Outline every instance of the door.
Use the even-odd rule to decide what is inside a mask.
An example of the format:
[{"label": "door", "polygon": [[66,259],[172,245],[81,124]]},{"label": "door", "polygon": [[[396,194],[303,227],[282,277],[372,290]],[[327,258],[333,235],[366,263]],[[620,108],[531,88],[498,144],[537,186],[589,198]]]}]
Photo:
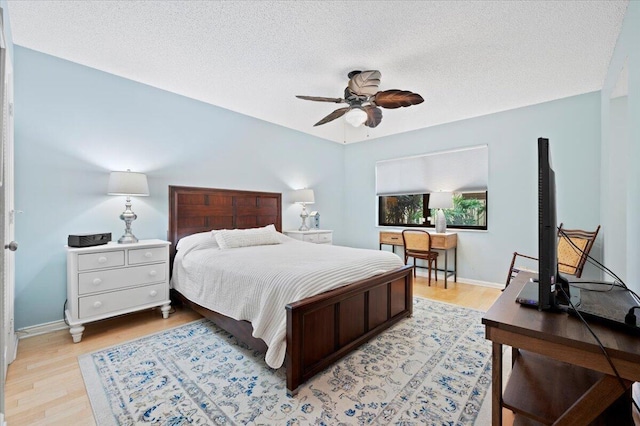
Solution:
[{"label": "door", "polygon": [[15,218],[13,184],[13,92],[12,67],[10,58],[6,51],[6,40],[4,30],[3,11],[0,7],[0,102],[2,113],[0,124],[0,215],[3,219],[0,228],[0,243],[4,247],[3,254],[0,258],[0,306],[2,310],[0,317],[0,390],[0,425],[4,424],[4,388],[7,366],[14,360],[17,347],[16,335],[14,329],[14,286],[15,282],[14,267],[14,252],[17,248],[17,244],[13,241],[15,228],[14,224]]},{"label": "door", "polygon": [[15,359],[15,353],[17,349],[17,339],[14,329],[14,323],[15,251],[18,245],[15,241],[15,220],[13,174],[13,152],[14,148],[13,133],[13,84],[12,66],[9,56],[4,57],[4,80],[2,96],[3,107],[2,134],[3,155],[0,191],[0,197],[3,215],[3,233],[2,238],[4,248],[3,253],[3,270],[2,277],[4,289],[4,323],[6,352],[5,357],[5,374],[7,365]]}]

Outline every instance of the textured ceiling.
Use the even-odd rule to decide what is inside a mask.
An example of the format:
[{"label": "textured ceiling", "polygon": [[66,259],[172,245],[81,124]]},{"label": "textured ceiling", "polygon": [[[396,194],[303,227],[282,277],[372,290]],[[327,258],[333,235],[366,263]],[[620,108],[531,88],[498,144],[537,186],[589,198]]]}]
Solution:
[{"label": "textured ceiling", "polygon": [[[628,1],[231,1],[7,1],[14,43],[19,45],[336,142],[356,142],[580,94],[601,89]],[[383,110],[384,118],[377,128],[353,128],[341,119],[315,128],[313,124],[341,105],[298,100],[295,95],[342,97],[349,70],[379,69],[382,74],[380,89],[405,89],[423,95],[425,103],[395,110]]]}]

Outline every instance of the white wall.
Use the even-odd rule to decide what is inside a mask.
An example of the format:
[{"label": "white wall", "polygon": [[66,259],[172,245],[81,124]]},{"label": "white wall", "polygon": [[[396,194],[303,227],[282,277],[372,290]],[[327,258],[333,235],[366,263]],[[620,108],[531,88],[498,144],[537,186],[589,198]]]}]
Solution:
[{"label": "white wall", "polygon": [[[346,210],[345,227],[349,245],[368,248],[377,248],[380,228],[376,227],[375,165],[376,161],[483,144],[489,145],[488,231],[460,231],[458,239],[458,277],[490,283],[504,283],[512,252],[517,251],[537,255],[537,137],[549,137],[556,174],[558,219],[568,228],[595,229],[600,222],[599,212],[600,126],[600,93],[591,93],[537,105],[503,112],[346,146],[345,153],[345,206]],[[600,249],[598,242],[591,253],[598,257]],[[584,275],[599,274],[589,267]]]}]

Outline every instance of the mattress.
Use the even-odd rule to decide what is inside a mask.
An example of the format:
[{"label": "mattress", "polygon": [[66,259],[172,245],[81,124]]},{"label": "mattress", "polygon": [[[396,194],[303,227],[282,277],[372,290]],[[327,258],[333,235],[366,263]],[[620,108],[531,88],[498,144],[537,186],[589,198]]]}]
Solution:
[{"label": "mattress", "polygon": [[254,337],[264,340],[268,346],[265,361],[272,368],[282,367],[286,351],[286,304],[392,270],[402,267],[404,263],[398,256],[390,252],[302,242],[281,235],[281,244],[224,249],[207,244],[195,245],[186,250],[179,249],[175,258],[171,283],[172,287],[190,300],[202,306],[237,320],[246,320],[252,323]]}]

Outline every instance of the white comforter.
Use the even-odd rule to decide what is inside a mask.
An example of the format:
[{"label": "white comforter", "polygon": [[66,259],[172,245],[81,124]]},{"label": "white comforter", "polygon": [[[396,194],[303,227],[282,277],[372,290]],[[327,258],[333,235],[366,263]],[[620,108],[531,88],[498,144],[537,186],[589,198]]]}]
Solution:
[{"label": "white comforter", "polygon": [[286,351],[286,304],[403,266],[402,259],[390,252],[308,243],[283,237],[283,244],[228,249],[210,248],[195,246],[177,253],[173,269],[172,286],[190,300],[207,308],[235,319],[251,321],[254,329],[253,336],[264,340],[269,346],[264,360],[271,368],[279,368],[283,363]]}]

